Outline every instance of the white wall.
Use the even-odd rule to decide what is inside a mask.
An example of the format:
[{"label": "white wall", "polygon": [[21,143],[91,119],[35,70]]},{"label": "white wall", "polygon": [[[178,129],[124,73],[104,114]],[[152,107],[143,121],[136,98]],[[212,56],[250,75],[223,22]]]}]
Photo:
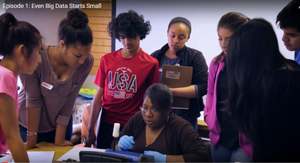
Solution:
[{"label": "white wall", "polygon": [[[122,12],[126,12],[131,9],[144,16],[145,20],[149,20],[152,26],[152,29],[150,33],[145,39],[141,41],[141,48],[146,52],[150,54],[156,50],[161,48],[167,41],[167,30],[168,24],[172,18],[179,16],[185,17],[191,21],[192,29],[191,37],[186,44],[188,46],[197,49],[202,52],[208,65],[214,56],[218,55],[221,51],[218,42],[217,31],[217,24],[222,15],[228,12],[233,11],[240,12],[251,18],[257,17],[261,17],[271,22],[276,32],[281,51],[285,57],[292,59],[293,57],[293,53],[286,50],[286,49],[281,40],[282,32],[280,28],[276,26],[275,22],[277,13],[292,0],[253,0],[249,1],[243,0],[179,0],[153,0],[149,1],[141,0],[117,0],[117,15]],[[122,47],[121,43],[116,39],[116,50]]]}]

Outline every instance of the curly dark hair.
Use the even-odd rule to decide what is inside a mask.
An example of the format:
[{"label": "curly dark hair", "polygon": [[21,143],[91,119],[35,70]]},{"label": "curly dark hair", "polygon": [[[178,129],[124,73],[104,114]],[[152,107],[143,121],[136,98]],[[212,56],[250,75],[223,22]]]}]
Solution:
[{"label": "curly dark hair", "polygon": [[151,28],[150,21],[147,21],[145,22],[143,15],[138,15],[137,12],[133,11],[134,10],[129,10],[129,12],[119,14],[115,19],[114,17],[110,23],[109,22],[108,29],[110,37],[114,37],[113,36],[119,40],[120,42],[120,33],[124,33],[127,38],[136,38],[138,34],[140,36],[140,40],[144,39],[150,32]]}]

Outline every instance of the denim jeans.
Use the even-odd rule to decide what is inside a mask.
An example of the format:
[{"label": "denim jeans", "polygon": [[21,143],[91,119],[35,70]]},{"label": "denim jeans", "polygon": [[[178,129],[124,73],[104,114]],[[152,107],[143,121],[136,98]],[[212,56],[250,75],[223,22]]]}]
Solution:
[{"label": "denim jeans", "polygon": [[197,133],[198,131],[198,120],[196,119],[189,121],[192,125],[193,127],[196,131]]},{"label": "denim jeans", "polygon": [[234,150],[229,149],[225,147],[220,144],[218,144],[215,148],[211,142],[211,153],[213,162],[251,162],[251,160],[244,152],[240,147],[238,149]]},{"label": "denim jeans", "polygon": [[[41,142],[45,142],[54,143],[55,141],[55,136],[56,130],[51,131],[46,133],[38,133],[37,138],[37,143]],[[66,140],[70,141],[71,139],[73,127],[73,117],[71,114],[70,119],[67,128],[66,132],[65,139]],[[24,127],[20,125],[19,124],[19,129],[21,137],[23,141],[23,142],[27,142],[27,129]]]}]

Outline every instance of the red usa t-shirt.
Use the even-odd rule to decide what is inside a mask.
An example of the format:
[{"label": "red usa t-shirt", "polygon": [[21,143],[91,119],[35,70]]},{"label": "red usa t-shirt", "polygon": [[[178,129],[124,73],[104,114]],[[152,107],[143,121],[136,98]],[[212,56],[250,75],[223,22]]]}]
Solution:
[{"label": "red usa t-shirt", "polygon": [[135,113],[139,111],[139,107],[142,105],[143,99],[144,94],[147,88],[154,83],[159,82],[159,65],[157,60],[140,49],[138,53],[131,58],[125,58],[121,56],[120,50],[109,53],[105,55],[101,58],[100,65],[95,78],[94,83],[100,87],[104,88],[104,93],[102,97],[102,106],[104,110],[102,120],[109,124],[120,123],[123,127],[128,121]]}]

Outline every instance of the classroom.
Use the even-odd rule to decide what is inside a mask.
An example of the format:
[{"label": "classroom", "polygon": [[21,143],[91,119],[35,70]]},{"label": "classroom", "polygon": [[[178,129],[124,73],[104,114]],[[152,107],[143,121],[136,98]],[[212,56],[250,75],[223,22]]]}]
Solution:
[{"label": "classroom", "polygon": [[[292,1],[296,5],[285,10],[292,10],[289,16],[300,15],[299,0],[184,0],[21,0],[0,0],[0,15],[10,13],[16,18],[6,27],[10,29],[14,22],[27,22],[38,30],[39,34],[31,34],[42,43],[36,54],[40,54],[37,64],[32,72],[21,72],[31,68],[25,60],[19,59],[16,63],[25,63],[16,76],[17,102],[15,99],[18,124],[18,129],[30,162],[66,162],[70,161],[83,162],[160,162],[207,162],[300,161],[296,154],[295,146],[300,145],[300,141],[296,140],[300,130],[291,131],[291,128],[299,128],[300,120],[296,120],[297,109],[300,104],[296,99],[300,97],[300,87],[296,83],[300,76],[300,21],[290,23],[294,19],[284,20],[283,9]],[[23,160],[20,150],[15,150],[8,145],[9,152],[2,152],[0,147],[0,162],[11,162],[13,158],[13,151],[19,151],[16,161]],[[6,64],[5,54],[7,50],[8,44],[0,40],[0,68]],[[296,143],[274,145],[285,135]],[[5,85],[0,86],[0,101],[8,101],[3,97]],[[274,133],[279,132],[277,137],[267,139]],[[9,39],[12,43],[21,47],[19,42]],[[5,136],[1,137],[0,132],[0,140],[6,143]],[[229,17],[231,11],[232,17],[225,19],[226,13]],[[34,40],[28,34],[25,38]],[[9,52],[15,55],[16,49]],[[182,142],[174,147],[175,142]],[[26,53],[36,51],[29,49]],[[281,10],[283,17],[279,17]],[[73,24],[71,28],[67,23]]]}]

